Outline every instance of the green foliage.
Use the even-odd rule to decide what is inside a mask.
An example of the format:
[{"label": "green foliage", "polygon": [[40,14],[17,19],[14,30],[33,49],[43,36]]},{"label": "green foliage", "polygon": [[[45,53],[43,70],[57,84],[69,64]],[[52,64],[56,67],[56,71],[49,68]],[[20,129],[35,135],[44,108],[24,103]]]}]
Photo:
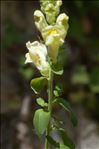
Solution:
[{"label": "green foliage", "polygon": [[87,71],[86,72],[86,67],[79,65],[81,66],[77,66],[72,76],[71,80],[73,84],[88,84],[90,80],[89,81],[89,77]]},{"label": "green foliage", "polygon": [[83,30],[83,27],[80,20],[78,23],[78,18],[74,17],[70,20],[70,27],[69,34],[72,38],[76,39],[79,43],[83,44],[85,41]]},{"label": "green foliage", "polygon": [[14,23],[9,20],[7,20],[6,25],[5,34],[4,41],[4,45],[8,47],[9,47],[14,44],[18,42],[19,44],[21,40],[20,39],[20,33],[19,33],[17,28],[15,28],[17,27],[13,24]]},{"label": "green foliage", "polygon": [[39,97],[39,98],[36,99],[38,105],[40,105],[42,107],[47,107],[48,105],[49,104],[45,102],[44,99],[43,99]]},{"label": "green foliage", "polygon": [[74,0],[75,6],[79,9],[81,9],[83,5],[83,1],[81,0],[77,1],[79,0]]},{"label": "green foliage", "polygon": [[62,85],[60,84],[61,85],[56,85],[55,87],[54,94],[57,98],[58,97],[62,95],[63,91]]},{"label": "green foliage", "polygon": [[75,145],[66,133],[64,129],[60,128],[59,131],[61,137],[63,141],[63,143],[71,149],[75,149]]},{"label": "green foliage", "polygon": [[39,137],[41,137],[46,130],[49,123],[50,117],[50,112],[45,111],[42,109],[38,109],[40,110],[36,110],[34,117],[33,122],[36,132]]},{"label": "green foliage", "polygon": [[50,136],[46,136],[47,139],[50,144],[54,147],[60,149],[73,149],[71,148],[70,148],[67,146],[56,141]]},{"label": "green foliage", "polygon": [[27,68],[25,69],[20,69],[20,73],[23,75],[26,80],[30,80],[31,77],[32,79],[33,74],[33,70],[31,68]]},{"label": "green foliage", "polygon": [[49,143],[55,147],[59,148],[59,143],[54,140],[51,136],[46,136],[47,139]]},{"label": "green foliage", "polygon": [[57,63],[54,64],[53,65],[52,63],[51,68],[53,72],[54,73],[58,75],[62,75],[63,73],[63,66],[62,68],[61,64]]},{"label": "green foliage", "polygon": [[44,87],[46,83],[46,81],[47,81],[45,77],[41,77],[33,79],[32,79],[30,84],[32,89],[36,94],[40,93],[40,92]]},{"label": "green foliage", "polygon": [[69,112],[70,116],[70,118],[74,126],[78,125],[77,124],[77,119],[74,113],[71,108],[69,103],[65,100],[61,98],[57,98],[59,99],[55,99],[53,103],[54,104],[58,104],[62,107],[67,111]]},{"label": "green foliage", "polygon": [[58,149],[71,149],[69,147],[64,145],[65,144],[60,144],[60,148]]}]

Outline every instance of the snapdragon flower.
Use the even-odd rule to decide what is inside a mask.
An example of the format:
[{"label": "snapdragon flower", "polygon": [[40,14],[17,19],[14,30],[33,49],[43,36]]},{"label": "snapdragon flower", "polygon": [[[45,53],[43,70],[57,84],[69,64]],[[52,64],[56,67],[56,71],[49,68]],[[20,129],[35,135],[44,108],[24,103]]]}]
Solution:
[{"label": "snapdragon flower", "polygon": [[25,54],[26,59],[25,63],[33,63],[40,71],[44,76],[48,76],[49,70],[49,65],[46,59],[47,55],[47,49],[45,45],[37,41],[32,42],[32,44],[29,40],[26,44],[26,46],[29,52]]},{"label": "snapdragon flower", "polygon": [[[68,21],[69,17],[64,13],[61,14],[57,17],[56,22],[54,25],[48,25],[42,12],[38,10],[37,9],[34,13],[35,24],[40,32],[41,32],[41,34],[45,42],[45,43],[48,47],[48,51],[49,55],[54,63],[57,62],[57,59],[59,47],[63,45],[65,37],[66,37],[67,32],[69,25],[68,26]],[[39,19],[36,19],[37,18]]]}]

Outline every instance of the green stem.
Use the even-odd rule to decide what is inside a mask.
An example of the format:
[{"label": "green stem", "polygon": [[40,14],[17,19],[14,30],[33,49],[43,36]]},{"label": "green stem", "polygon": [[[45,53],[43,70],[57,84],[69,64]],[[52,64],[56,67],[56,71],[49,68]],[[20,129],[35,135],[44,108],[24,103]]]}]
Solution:
[{"label": "green stem", "polygon": [[[48,112],[49,110],[51,115],[52,112],[52,105],[53,91],[53,74],[50,68],[49,72],[49,76],[48,87]],[[48,127],[46,131],[46,135],[49,135],[50,131],[50,121]],[[49,144],[46,138],[45,145],[45,149],[49,149]],[[50,115],[50,117],[51,117],[51,116]]]},{"label": "green stem", "polygon": [[51,68],[49,74],[48,88],[48,109],[51,113],[52,111],[52,104],[53,90],[53,71],[52,73]]}]

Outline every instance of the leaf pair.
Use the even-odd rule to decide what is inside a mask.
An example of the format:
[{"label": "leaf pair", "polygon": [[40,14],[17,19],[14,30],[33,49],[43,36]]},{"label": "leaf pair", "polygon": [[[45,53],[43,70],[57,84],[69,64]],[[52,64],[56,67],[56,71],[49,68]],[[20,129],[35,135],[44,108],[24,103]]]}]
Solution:
[{"label": "leaf pair", "polygon": [[[47,79],[44,77],[37,77],[39,78],[32,79],[30,83],[30,85],[32,89],[35,93],[36,94],[40,93],[42,89],[43,89],[47,82]],[[58,64],[53,64],[52,63],[51,68],[53,72],[54,73],[58,75],[62,75],[63,73],[63,68],[57,63]]]}]

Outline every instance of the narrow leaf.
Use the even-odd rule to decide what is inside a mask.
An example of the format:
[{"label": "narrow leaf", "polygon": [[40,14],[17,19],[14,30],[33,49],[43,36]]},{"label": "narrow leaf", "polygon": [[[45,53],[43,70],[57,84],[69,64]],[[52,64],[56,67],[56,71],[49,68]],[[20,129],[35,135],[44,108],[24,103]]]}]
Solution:
[{"label": "narrow leaf", "polygon": [[37,98],[36,100],[39,106],[40,105],[42,107],[47,107],[48,105],[49,104],[45,102],[44,99],[40,98]]},{"label": "narrow leaf", "polygon": [[38,109],[40,110],[36,110],[34,117],[33,122],[36,132],[39,137],[41,137],[41,136],[45,131],[48,125],[50,117],[50,112],[47,112],[42,109]]},{"label": "narrow leaf", "polygon": [[32,89],[37,95],[42,89],[42,87],[43,89],[46,83],[46,78],[44,77],[40,77],[38,78],[32,79],[30,83]]},{"label": "narrow leaf", "polygon": [[46,136],[47,139],[49,143],[55,147],[58,147],[59,149],[59,143],[54,140],[51,136]]},{"label": "narrow leaf", "polygon": [[54,63],[56,64],[52,64],[51,67],[51,68],[53,72],[54,73],[58,75],[62,75],[63,73],[63,67],[58,63]]},{"label": "narrow leaf", "polygon": [[60,128],[59,131],[61,137],[63,141],[63,143],[71,149],[75,149],[75,145],[66,133],[64,129]]},{"label": "narrow leaf", "polygon": [[72,110],[69,103],[65,100],[61,98],[59,98],[54,101],[57,103],[61,106],[67,111],[69,112],[70,116],[70,118],[74,126],[78,125],[77,124],[77,120],[76,116]]},{"label": "narrow leaf", "polygon": [[64,145],[65,144],[60,144],[60,149],[71,149],[69,147]]}]

